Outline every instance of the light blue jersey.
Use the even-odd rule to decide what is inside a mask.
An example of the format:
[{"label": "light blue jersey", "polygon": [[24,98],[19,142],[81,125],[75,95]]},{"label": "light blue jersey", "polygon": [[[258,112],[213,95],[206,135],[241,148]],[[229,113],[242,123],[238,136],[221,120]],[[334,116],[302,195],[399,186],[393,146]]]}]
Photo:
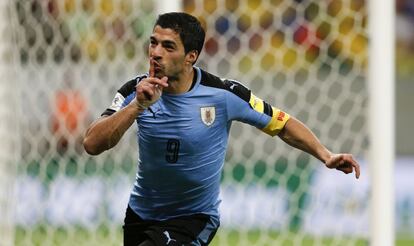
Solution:
[{"label": "light blue jersey", "polygon": [[[200,69],[195,66],[196,76],[190,91],[177,95],[164,92],[158,101],[138,116],[136,121],[138,126],[139,161],[135,184],[130,197],[129,205],[135,213],[145,220],[164,220],[180,216],[202,213],[210,215],[218,221],[219,217],[218,209],[220,201],[219,196],[220,179],[225,157],[232,120],[236,120],[250,124],[273,136],[282,129],[289,117],[286,113],[275,108],[253,95],[251,91],[238,82],[219,78]],[[118,92],[110,108],[105,111],[102,115],[109,115],[119,110],[130,103],[135,97],[135,85],[148,76],[144,74],[131,81],[127,82]]]}]

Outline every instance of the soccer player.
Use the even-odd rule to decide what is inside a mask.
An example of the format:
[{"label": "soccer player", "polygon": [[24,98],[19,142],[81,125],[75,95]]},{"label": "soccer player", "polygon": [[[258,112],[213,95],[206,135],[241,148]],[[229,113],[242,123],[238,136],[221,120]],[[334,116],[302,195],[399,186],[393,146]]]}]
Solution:
[{"label": "soccer player", "polygon": [[219,226],[219,193],[220,177],[224,162],[231,122],[235,120],[249,124],[272,136],[277,136],[290,145],[309,153],[324,163],[327,168],[337,169],[345,173],[355,172],[358,179],[360,172],[360,167],[350,154],[335,154],[330,152],[305,125],[290,115],[258,98],[247,88],[237,81],[221,78],[209,73],[194,65],[203,47],[205,32],[196,18],[186,13],[167,13],[159,16],[154,26],[149,45],[149,72],[140,75],[123,85],[116,94],[111,106],[104,111],[101,118],[92,123],[86,133],[84,140],[84,148],[89,154],[96,155],[115,146],[135,120],[138,126],[139,161],[135,184],[131,193],[124,223],[124,245],[208,245]]}]

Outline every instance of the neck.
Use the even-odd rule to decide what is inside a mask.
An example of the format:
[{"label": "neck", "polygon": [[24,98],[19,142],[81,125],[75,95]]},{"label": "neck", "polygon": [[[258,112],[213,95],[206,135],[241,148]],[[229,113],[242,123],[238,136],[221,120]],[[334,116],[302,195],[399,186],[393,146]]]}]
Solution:
[{"label": "neck", "polygon": [[170,80],[168,81],[169,85],[168,87],[164,89],[165,92],[173,94],[180,94],[189,91],[192,85],[194,74],[194,70],[192,66],[188,66],[190,67],[185,67],[184,70],[177,79]]}]

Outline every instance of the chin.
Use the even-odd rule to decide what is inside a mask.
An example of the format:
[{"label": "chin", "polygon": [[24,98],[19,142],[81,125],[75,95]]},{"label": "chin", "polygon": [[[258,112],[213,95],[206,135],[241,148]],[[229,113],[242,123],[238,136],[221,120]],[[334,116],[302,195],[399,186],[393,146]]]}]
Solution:
[{"label": "chin", "polygon": [[156,71],[155,73],[155,77],[159,78],[163,78],[162,77],[166,76],[164,72],[162,71]]}]

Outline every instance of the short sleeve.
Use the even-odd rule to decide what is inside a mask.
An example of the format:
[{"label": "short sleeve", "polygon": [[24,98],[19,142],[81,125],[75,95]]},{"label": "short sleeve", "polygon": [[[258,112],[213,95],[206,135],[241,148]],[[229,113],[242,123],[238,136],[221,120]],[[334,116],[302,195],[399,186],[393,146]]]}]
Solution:
[{"label": "short sleeve", "polygon": [[226,98],[228,120],[237,120],[251,125],[272,136],[277,135],[283,128],[290,117],[287,113],[269,104],[252,93],[247,87],[236,81],[228,81],[224,83],[231,83]]},{"label": "short sleeve", "polygon": [[148,75],[145,74],[140,76],[139,76],[125,83],[117,92],[114,97],[111,104],[101,115],[101,116],[106,115],[111,115],[129,104],[135,97],[135,88],[137,84],[140,81]]}]

